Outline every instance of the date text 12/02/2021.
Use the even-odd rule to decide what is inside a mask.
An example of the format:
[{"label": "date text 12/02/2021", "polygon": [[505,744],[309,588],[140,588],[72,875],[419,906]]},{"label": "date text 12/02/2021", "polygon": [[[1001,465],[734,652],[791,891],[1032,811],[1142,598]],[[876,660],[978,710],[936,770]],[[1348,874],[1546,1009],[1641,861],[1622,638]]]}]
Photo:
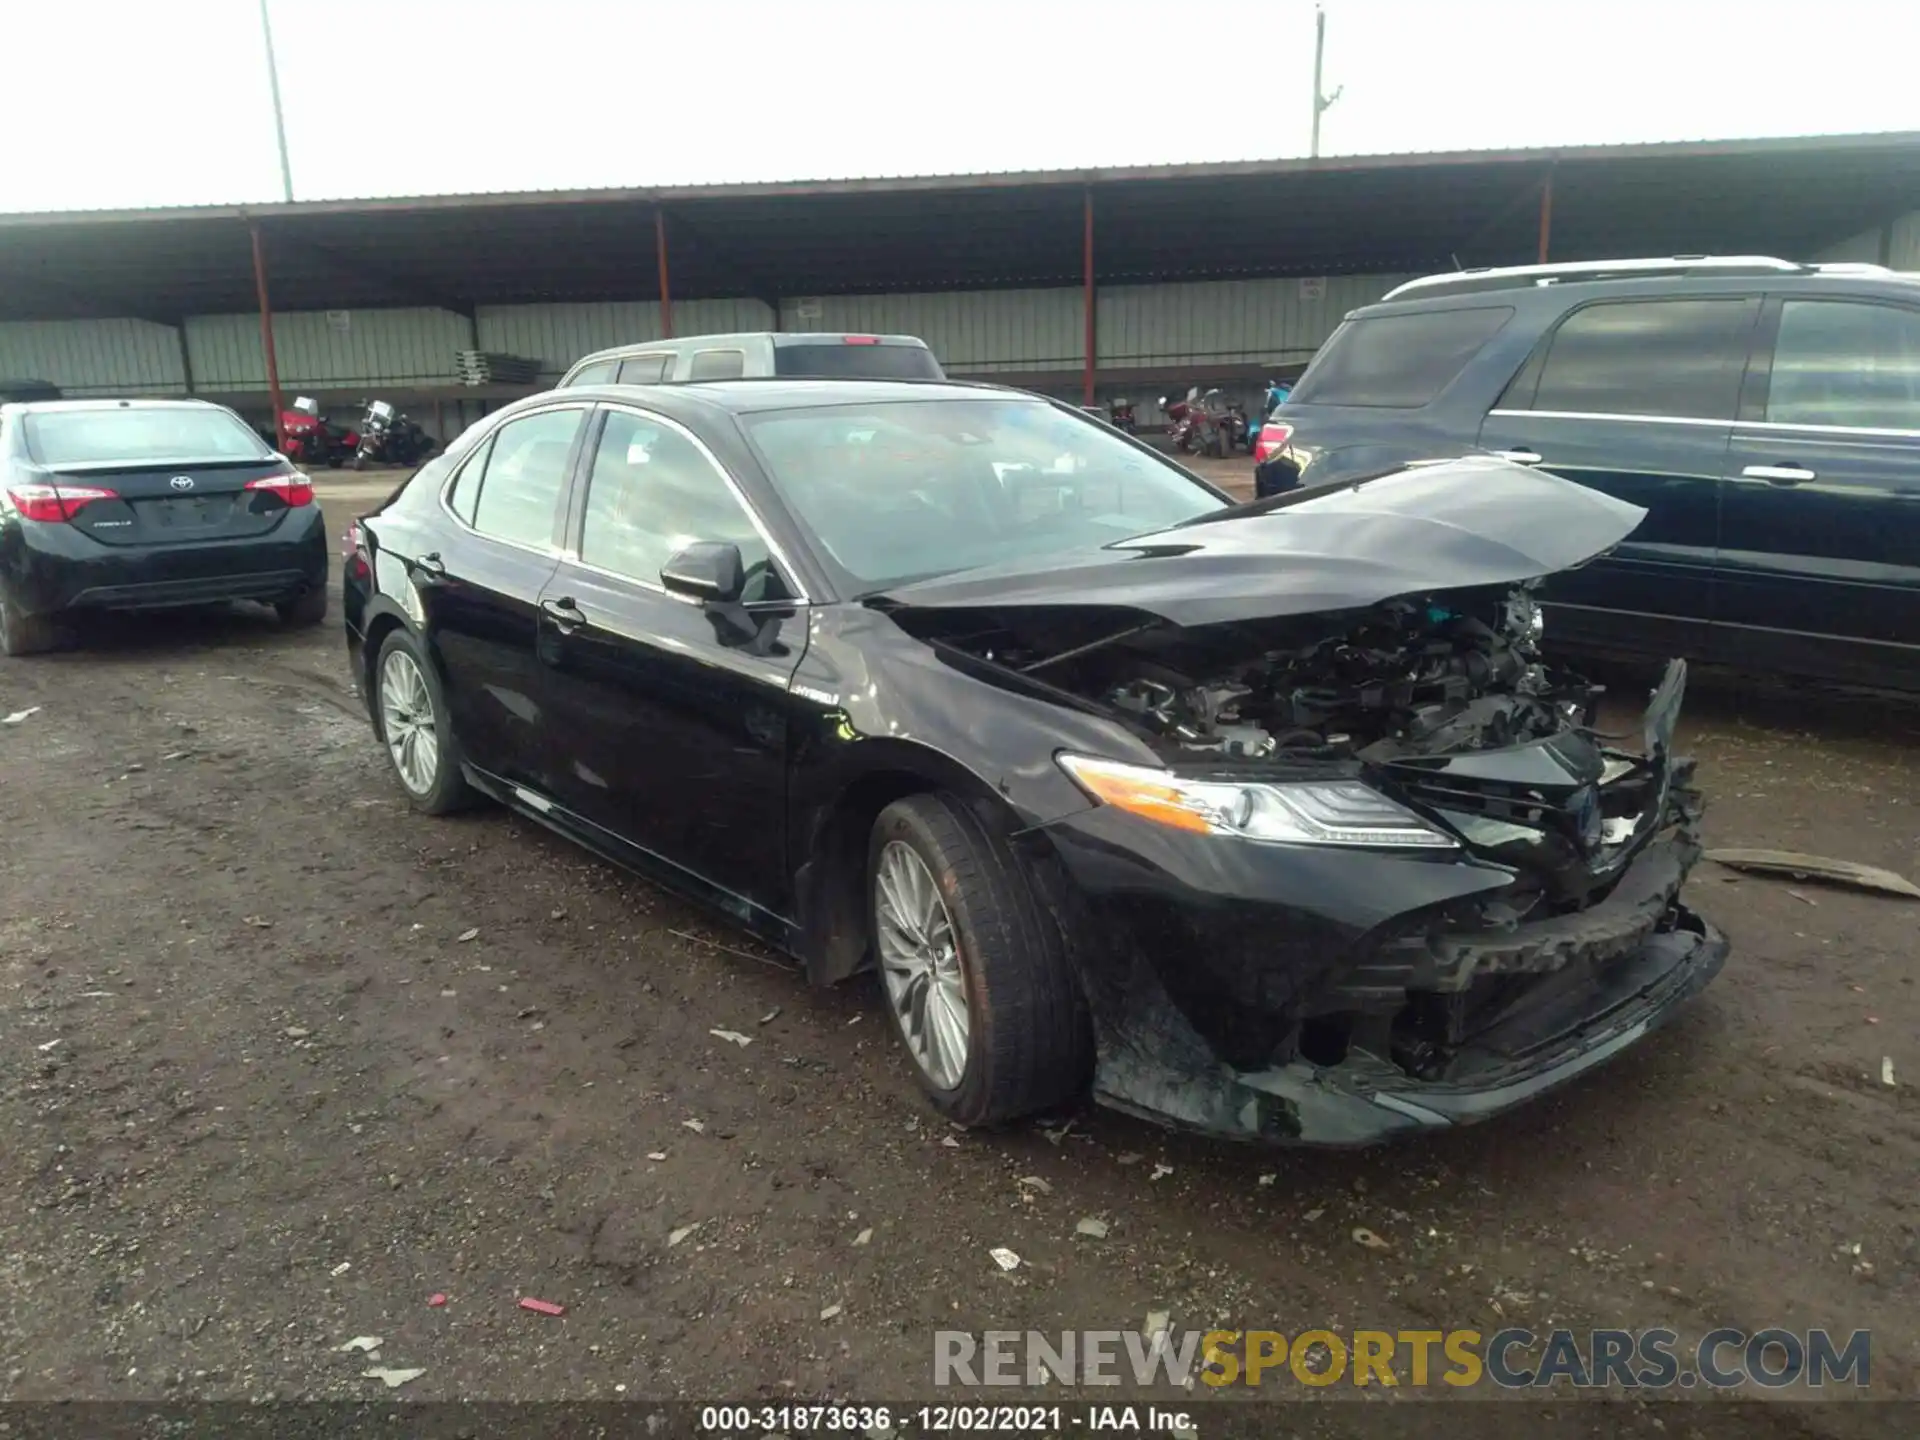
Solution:
[{"label": "date text 12/02/2021", "polygon": [[1014,1405],[958,1404],[880,1406],[840,1405],[726,1405],[701,1407],[699,1432],[715,1436],[760,1435],[770,1432],[870,1435],[891,1433],[897,1425],[920,1434],[1061,1434],[1069,1431],[1158,1433],[1176,1440],[1195,1440],[1196,1430],[1187,1410],[1155,1405],[1091,1404],[1077,1405]]}]

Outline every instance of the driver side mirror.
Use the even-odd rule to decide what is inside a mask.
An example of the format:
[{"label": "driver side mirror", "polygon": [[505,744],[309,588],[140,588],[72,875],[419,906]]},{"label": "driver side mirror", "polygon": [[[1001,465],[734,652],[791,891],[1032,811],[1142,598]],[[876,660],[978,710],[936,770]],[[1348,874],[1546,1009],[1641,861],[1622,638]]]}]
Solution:
[{"label": "driver side mirror", "polygon": [[662,585],[671,593],[709,603],[733,603],[739,600],[745,585],[744,565],[739,546],[725,542],[695,542],[674,555],[659,572]]}]

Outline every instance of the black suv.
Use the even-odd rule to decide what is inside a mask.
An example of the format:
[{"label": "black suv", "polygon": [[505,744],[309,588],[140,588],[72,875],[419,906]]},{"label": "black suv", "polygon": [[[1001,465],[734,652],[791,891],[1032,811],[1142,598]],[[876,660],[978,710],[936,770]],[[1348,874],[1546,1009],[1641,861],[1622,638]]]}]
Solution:
[{"label": "black suv", "polygon": [[1676,258],[1459,272],[1412,281],[1346,318],[1261,435],[1255,486],[1261,497],[1478,450],[1546,469],[1646,508],[1647,518],[1612,554],[1549,583],[1550,635],[1575,647],[1700,659],[1844,682],[1920,689],[1920,277],[1865,265],[1802,265],[1768,258]]}]

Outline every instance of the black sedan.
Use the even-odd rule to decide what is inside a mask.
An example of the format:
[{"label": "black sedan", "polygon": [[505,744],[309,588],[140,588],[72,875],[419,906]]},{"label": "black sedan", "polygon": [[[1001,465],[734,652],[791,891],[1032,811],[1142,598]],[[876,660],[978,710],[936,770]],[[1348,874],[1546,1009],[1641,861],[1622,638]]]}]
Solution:
[{"label": "black sedan", "polygon": [[329,547],[310,481],[227,409],[203,401],[117,400],[0,405],[0,652],[20,656],[53,648],[65,638],[69,620],[81,612],[153,609],[238,599],[268,602],[290,623],[312,625],[325,618]]},{"label": "black sedan", "polygon": [[1591,729],[1592,687],[1542,666],[1531,582],[1614,546],[1643,512],[1579,486],[1495,460],[1464,460],[1245,507],[1124,435],[1053,402],[986,385],[766,380],[553,392],[513,404],[472,429],[352,532],[344,590],[349,651],[376,729],[413,804],[437,814],[483,794],[707,903],[794,955],[817,983],[877,967],[889,1017],[935,1106],[958,1122],[989,1125],[1093,1093],[1116,1107],[1223,1135],[1346,1145],[1486,1118],[1583,1072],[1649,1031],[1718,972],[1727,942],[1676,898],[1698,851],[1689,764],[1670,753],[1685,671],[1672,665],[1630,750]]}]

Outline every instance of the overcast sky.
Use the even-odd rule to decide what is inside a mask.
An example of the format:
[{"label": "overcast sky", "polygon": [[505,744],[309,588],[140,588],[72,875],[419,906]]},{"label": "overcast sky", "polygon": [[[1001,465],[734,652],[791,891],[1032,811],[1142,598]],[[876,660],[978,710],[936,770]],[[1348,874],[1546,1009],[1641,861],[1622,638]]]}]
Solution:
[{"label": "overcast sky", "polygon": [[[1312,0],[1243,0],[1203,5],[1107,0],[270,0],[297,198],[1076,167],[1295,156],[1308,151],[1313,30]],[[1747,0],[1328,0],[1327,86],[1345,90],[1324,120],[1323,154],[1920,129],[1920,5],[1911,0]],[[0,211],[277,200],[280,189],[256,0],[6,0],[0,122],[10,139],[0,177]]]}]

